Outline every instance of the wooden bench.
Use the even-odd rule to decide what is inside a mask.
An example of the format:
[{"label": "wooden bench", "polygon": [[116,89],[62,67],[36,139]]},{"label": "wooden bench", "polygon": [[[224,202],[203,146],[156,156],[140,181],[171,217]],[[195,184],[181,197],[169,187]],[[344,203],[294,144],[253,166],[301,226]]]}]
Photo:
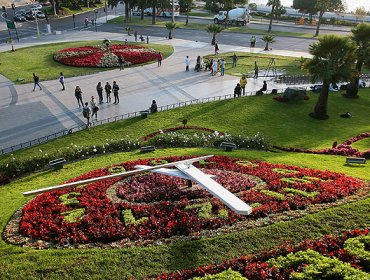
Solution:
[{"label": "wooden bench", "polygon": [[49,162],[49,166],[53,168],[54,170],[58,170],[63,168],[63,164],[67,161],[63,158],[58,158],[60,159],[56,159]]},{"label": "wooden bench", "polygon": [[140,150],[142,152],[148,152],[155,151],[155,146],[144,146],[146,147],[141,147]]},{"label": "wooden bench", "polygon": [[364,164],[366,163],[366,159],[364,158],[348,157],[346,159],[346,163],[349,164],[353,163],[360,164]]},{"label": "wooden bench", "polygon": [[231,151],[237,148],[236,144],[228,142],[222,142],[220,145],[220,147],[224,149],[226,151]]},{"label": "wooden bench", "polygon": [[150,110],[142,110],[144,111],[140,111],[140,115],[144,118],[146,118],[150,112],[148,111]]}]

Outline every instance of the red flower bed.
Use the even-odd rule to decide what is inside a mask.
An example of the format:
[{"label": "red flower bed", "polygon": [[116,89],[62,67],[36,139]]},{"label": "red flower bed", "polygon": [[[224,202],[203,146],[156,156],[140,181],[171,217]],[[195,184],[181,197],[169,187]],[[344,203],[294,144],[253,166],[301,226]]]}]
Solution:
[{"label": "red flower bed", "polygon": [[100,47],[88,46],[64,49],[59,51],[54,55],[54,59],[59,62],[70,66],[87,67],[119,67],[118,56],[123,56],[126,65],[141,64],[158,59],[159,53],[152,49],[141,46],[131,45],[113,45],[108,48],[104,46]]},{"label": "red flower bed", "polygon": [[[288,242],[283,244],[275,249],[255,255],[242,256],[241,258],[225,260],[221,264],[215,265],[210,265],[193,269],[182,270],[172,274],[164,274],[157,276],[157,280],[180,280],[191,279],[195,277],[202,277],[208,275],[214,275],[226,270],[231,269],[238,272],[248,279],[253,280],[286,280],[291,279],[292,273],[301,272],[307,267],[313,264],[303,261],[294,263],[294,265],[288,265],[283,268],[272,265],[271,259],[285,256],[299,252],[306,252],[310,250],[317,252],[322,256],[331,259],[335,258],[344,263],[349,263],[351,267],[360,270],[364,273],[369,273],[369,261],[345,249],[345,244],[349,239],[369,235],[369,228],[361,230],[357,230],[345,232],[341,235],[337,236],[328,235],[317,241],[311,240],[302,241],[297,247]],[[336,279],[333,272],[332,278],[321,278],[318,273],[315,278],[303,278],[306,279]],[[356,278],[352,274],[352,278],[339,278],[342,279],[369,279],[367,278]]]},{"label": "red flower bed", "polygon": [[[177,126],[179,127],[174,127],[166,129],[161,130],[147,135],[140,139],[140,141],[146,141],[158,135],[165,133],[172,132],[180,130],[195,130],[204,131],[212,133],[216,133],[216,131],[215,130],[203,127],[195,126]],[[224,135],[224,133],[222,132],[217,132],[221,135]]]},{"label": "red flower bed", "polygon": [[[196,184],[189,189],[185,180],[150,173],[122,179],[117,178],[90,184],[82,188],[73,188],[41,194],[24,206],[20,223],[20,231],[23,235],[63,245],[96,242],[106,243],[120,240],[132,241],[139,240],[154,240],[176,236],[198,235],[202,230],[213,230],[242,221],[253,220],[274,213],[305,208],[307,205],[331,202],[354,193],[363,186],[362,180],[331,172],[258,162],[240,161],[230,157],[216,156],[196,165],[206,173],[216,175],[216,180],[254,208],[250,216],[245,217],[236,214]],[[110,174],[109,167],[96,170],[71,180],[73,181],[96,177]],[[133,170],[135,165],[150,165],[156,163],[149,159],[121,163],[125,170]],[[162,159],[170,162],[184,159],[189,157],[171,157]]]}]

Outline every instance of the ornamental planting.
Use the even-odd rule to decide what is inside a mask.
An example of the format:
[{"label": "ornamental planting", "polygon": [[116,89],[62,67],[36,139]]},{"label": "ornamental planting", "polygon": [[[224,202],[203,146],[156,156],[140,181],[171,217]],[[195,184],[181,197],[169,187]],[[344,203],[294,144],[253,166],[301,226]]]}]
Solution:
[{"label": "ornamental planting", "polygon": [[[52,246],[67,246],[78,247],[82,244],[100,243],[115,246],[130,246],[134,244],[157,244],[183,238],[197,238],[250,227],[266,225],[266,219],[260,219],[275,214],[271,222],[278,220],[279,215],[298,217],[304,215],[305,208],[320,207],[327,207],[334,203],[344,202],[350,195],[362,193],[368,194],[366,185],[360,180],[342,174],[257,161],[250,161],[221,156],[216,156],[194,164],[205,173],[215,175],[215,180],[251,206],[253,210],[250,216],[241,216],[232,211],[197,184],[189,186],[187,180],[153,173],[147,173],[129,177],[111,179],[94,183],[81,187],[75,187],[42,194],[27,203],[21,210],[17,211],[5,230],[5,238],[8,242],[46,248]],[[156,165],[190,158],[189,157],[173,157],[131,161],[90,172],[68,181],[70,182],[107,175],[123,171],[133,170],[135,165]]]},{"label": "ornamental planting", "polygon": [[71,48],[60,50],[54,54],[54,60],[60,63],[67,65],[79,67],[95,67],[102,68],[119,67],[119,63],[118,56],[123,57],[125,65],[131,65],[140,64],[156,60],[162,55],[153,49],[137,45],[126,45],[114,44],[116,45],[100,46],[87,46]]}]

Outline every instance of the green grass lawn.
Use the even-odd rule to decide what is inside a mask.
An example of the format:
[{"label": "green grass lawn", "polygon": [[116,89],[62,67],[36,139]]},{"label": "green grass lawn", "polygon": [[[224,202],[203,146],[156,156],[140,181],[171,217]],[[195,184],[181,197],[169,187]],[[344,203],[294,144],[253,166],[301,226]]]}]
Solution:
[{"label": "green grass lawn", "polygon": [[[363,132],[370,131],[369,115],[370,97],[370,89],[360,89],[360,99],[349,99],[342,97],[340,93],[330,93],[328,107],[329,119],[324,121],[316,120],[311,118],[307,115],[312,112],[318,97],[316,93],[309,93],[310,100],[306,101],[283,103],[273,100],[271,95],[261,96],[255,96],[196,105],[181,108],[151,115],[147,118],[143,119],[139,117],[116,122],[82,131],[38,146],[14,153],[16,157],[38,155],[40,149],[44,152],[52,151],[56,147],[60,148],[67,147],[74,143],[85,145],[104,144],[107,138],[118,139],[126,135],[135,138],[139,138],[158,130],[181,125],[182,119],[188,119],[188,125],[196,125],[234,134],[253,135],[260,132],[275,145],[279,146],[317,149],[331,147],[334,141],[342,142]],[[345,120],[339,116],[348,111],[352,113],[353,117]],[[0,157],[0,162],[6,161],[10,155]],[[370,149],[370,143],[367,147],[363,146],[364,150]]]},{"label": "green grass lawn", "polygon": [[[25,83],[33,81],[32,74],[34,72],[40,77],[41,81],[57,79],[59,77],[59,73],[62,72],[66,77],[81,76],[100,72],[113,69],[111,68],[74,67],[61,64],[53,60],[53,55],[56,51],[67,48],[90,45],[100,45],[102,41],[82,41],[78,42],[58,43],[35,46],[19,49],[14,52],[9,51],[0,53],[0,58],[1,64],[0,73],[12,81],[18,83],[17,79],[25,79],[20,83]],[[172,46],[155,44],[144,44],[144,46],[149,47],[161,52],[165,58],[173,53],[173,49]],[[124,42],[115,41],[112,43],[122,43]],[[14,63],[15,60],[18,63]],[[139,45],[139,43],[134,43]]]},{"label": "green grass lawn", "polygon": [[[205,62],[208,58],[222,58],[226,59],[226,64],[225,73],[227,74],[241,77],[243,74],[247,74],[247,77],[252,77],[254,74],[254,63],[256,60],[260,70],[266,70],[272,58],[275,60],[276,69],[279,74],[296,75],[307,75],[306,71],[301,69],[301,65],[300,58],[292,57],[281,56],[275,55],[250,53],[242,52],[235,52],[238,57],[237,66],[238,67],[232,68],[232,57],[234,52],[231,52],[227,53],[221,53],[218,55],[210,55],[203,57]],[[272,74],[271,70],[269,74]]]},{"label": "green grass lawn", "polygon": [[[370,225],[370,214],[368,210],[370,206],[370,199],[366,199],[329,209],[313,214],[308,214],[302,218],[274,224],[268,226],[244,230],[237,232],[220,236],[193,241],[183,241],[151,247],[142,247],[105,250],[101,249],[67,250],[38,250],[9,245],[0,238],[0,279],[117,279],[117,274],[121,280],[134,276],[137,280],[146,276],[220,262],[224,259],[239,257],[244,254],[254,253],[271,248],[287,240],[291,240],[295,243],[308,238],[318,238],[325,234],[333,234],[346,230]],[[370,171],[362,173],[362,168],[344,167],[342,158],[334,156],[314,155],[305,154],[299,157],[289,153],[279,153],[248,151],[236,151],[229,153],[211,149],[171,149],[160,150],[144,155],[136,152],[115,154],[92,158],[82,161],[66,165],[64,169],[54,172],[48,171],[36,173],[0,188],[0,228],[3,228],[14,211],[26,203],[29,199],[22,196],[21,192],[32,189],[53,185],[64,181],[94,169],[128,160],[146,157],[155,157],[177,155],[224,154],[247,159],[257,159],[288,164],[295,164],[299,166],[335,170],[370,179]]]}]

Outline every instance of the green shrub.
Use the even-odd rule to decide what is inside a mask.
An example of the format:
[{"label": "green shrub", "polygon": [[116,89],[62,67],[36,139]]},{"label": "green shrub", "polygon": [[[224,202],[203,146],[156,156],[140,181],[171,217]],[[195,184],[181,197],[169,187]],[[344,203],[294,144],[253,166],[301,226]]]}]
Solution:
[{"label": "green shrub", "polygon": [[370,235],[362,235],[357,237],[346,240],[344,244],[344,249],[348,251],[351,254],[370,263],[370,252],[365,249],[370,247]]},{"label": "green shrub", "polygon": [[76,192],[72,192],[70,193],[69,193],[62,195],[59,197],[59,201],[64,205],[69,206],[75,206],[79,204],[79,200],[76,198],[81,194]]},{"label": "green shrub", "polygon": [[210,275],[203,277],[196,277],[192,279],[194,280],[248,280],[247,278],[242,276],[239,272],[233,271],[233,270],[229,268],[229,269],[220,273],[214,275]]},{"label": "green shrub", "polygon": [[76,210],[67,211],[60,214],[63,216],[64,216],[64,220],[69,223],[74,223],[79,221],[83,216],[85,212],[85,208],[74,209]]},{"label": "green shrub", "polygon": [[261,190],[260,192],[268,196],[275,198],[279,200],[285,200],[285,196],[283,194],[276,192],[268,190]]},{"label": "green shrub", "polygon": [[348,279],[365,280],[369,279],[370,275],[367,273],[352,267],[349,263],[345,263],[336,258],[332,258],[326,257],[315,251],[309,249],[306,251],[300,251],[296,253],[291,253],[286,256],[282,256],[268,261],[269,266],[274,266],[284,269],[295,268],[303,264],[303,268],[302,272],[295,272],[291,273],[290,278],[300,280],[307,279]]},{"label": "green shrub", "polygon": [[302,190],[291,188],[283,188],[284,191],[288,193],[295,194],[293,195],[298,195],[308,198],[315,198],[318,194],[318,192],[307,192]]}]

